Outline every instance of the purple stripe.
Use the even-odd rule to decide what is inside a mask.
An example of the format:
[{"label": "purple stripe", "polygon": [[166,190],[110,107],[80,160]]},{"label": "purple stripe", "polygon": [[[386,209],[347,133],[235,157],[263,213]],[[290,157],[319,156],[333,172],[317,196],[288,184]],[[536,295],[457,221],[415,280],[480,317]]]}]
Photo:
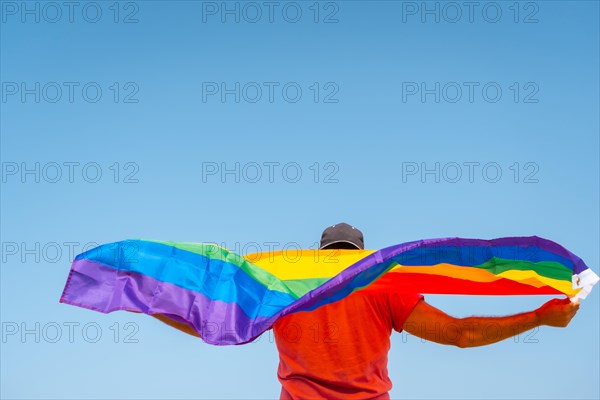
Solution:
[{"label": "purple stripe", "polygon": [[[268,318],[250,319],[236,303],[228,303],[211,299],[198,292],[193,291],[137,273],[114,269],[87,259],[75,260],[73,264],[60,302],[107,313],[119,310],[141,312],[149,315],[162,314],[190,326],[208,343],[215,345],[243,344],[253,340],[269,328],[280,318],[291,313],[308,309],[317,304],[346,285],[348,280],[371,267],[383,261],[382,255],[383,249],[359,261],[322,285],[306,294],[297,301]],[[409,243],[398,246],[404,251],[416,247],[419,243]]]},{"label": "purple stripe", "polygon": [[139,273],[120,271],[86,259],[74,261],[60,302],[69,304],[105,313],[121,310],[140,312],[150,315],[155,314],[162,314],[192,327],[208,343],[215,345],[243,344],[252,340],[270,327],[271,322],[262,317],[255,319],[250,319],[237,304],[210,299],[201,293],[188,290],[167,282],[163,282]]}]

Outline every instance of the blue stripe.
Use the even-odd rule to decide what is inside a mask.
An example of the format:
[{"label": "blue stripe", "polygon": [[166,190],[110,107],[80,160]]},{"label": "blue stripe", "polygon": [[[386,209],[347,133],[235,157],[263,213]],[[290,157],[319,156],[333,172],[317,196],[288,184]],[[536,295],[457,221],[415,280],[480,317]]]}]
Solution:
[{"label": "blue stripe", "polygon": [[139,240],[128,240],[101,246],[79,255],[76,259],[85,258],[118,270],[140,273],[161,281],[171,283],[188,290],[198,292],[214,300],[237,303],[249,318],[270,317],[296,300],[288,294],[270,290],[250,276],[237,265],[227,262],[159,243],[150,242]]},{"label": "blue stripe", "polygon": [[475,266],[480,265],[488,261],[493,257],[534,262],[557,262],[572,270],[574,267],[572,260],[535,246],[529,246],[525,247],[517,246],[437,246],[433,247],[416,248],[393,257],[398,264],[409,266],[427,266],[445,263],[461,266]]}]

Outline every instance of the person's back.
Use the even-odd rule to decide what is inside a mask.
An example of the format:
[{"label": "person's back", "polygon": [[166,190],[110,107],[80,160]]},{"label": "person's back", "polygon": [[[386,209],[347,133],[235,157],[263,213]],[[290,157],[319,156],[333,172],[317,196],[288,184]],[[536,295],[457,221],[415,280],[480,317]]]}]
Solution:
[{"label": "person's back", "polygon": [[417,294],[407,295],[392,294],[380,289],[386,286],[385,275],[372,285],[353,293],[344,299],[309,312],[294,313],[279,320],[273,327],[280,358],[278,377],[282,385],[281,399],[308,399],[389,399],[388,392],[392,386],[387,369],[388,352],[390,348],[390,337],[392,330],[401,331],[404,322],[414,307],[423,296]]},{"label": "person's back", "polygon": [[[489,345],[543,325],[558,327],[566,327],[579,309],[579,303],[567,299],[552,299],[533,311],[498,317],[453,317],[426,303],[421,294],[400,294],[395,291],[394,274],[385,274],[370,285],[357,291],[338,301],[307,312],[293,313],[278,320],[273,327],[276,342],[280,357],[278,377],[282,385],[281,399],[388,399],[392,383],[388,376],[387,363],[392,329],[400,332],[404,328],[410,333],[422,339],[463,348]],[[320,249],[364,249],[364,238],[359,230],[347,224],[343,223],[329,227],[323,232]],[[490,336],[487,329],[493,324],[498,335]]]}]

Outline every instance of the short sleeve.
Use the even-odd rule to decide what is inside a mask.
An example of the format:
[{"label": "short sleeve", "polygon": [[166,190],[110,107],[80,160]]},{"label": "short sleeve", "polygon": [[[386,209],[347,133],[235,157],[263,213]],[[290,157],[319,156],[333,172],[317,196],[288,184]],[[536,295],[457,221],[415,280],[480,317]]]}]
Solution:
[{"label": "short sleeve", "polygon": [[393,292],[389,294],[389,302],[392,319],[393,329],[398,332],[402,332],[404,323],[408,318],[417,304],[424,299],[423,295],[415,293],[397,293]]}]

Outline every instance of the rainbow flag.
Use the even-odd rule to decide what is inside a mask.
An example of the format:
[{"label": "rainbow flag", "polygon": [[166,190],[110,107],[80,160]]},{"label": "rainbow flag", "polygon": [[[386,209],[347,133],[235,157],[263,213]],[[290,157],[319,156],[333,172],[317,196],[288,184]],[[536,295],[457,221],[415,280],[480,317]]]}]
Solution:
[{"label": "rainbow flag", "polygon": [[308,311],[342,299],[351,293],[368,285],[376,285],[379,290],[434,294],[502,295],[564,294],[574,299],[585,298],[600,278],[579,258],[556,242],[533,236],[500,238],[491,240],[448,238],[422,240],[395,245],[379,250],[293,250],[258,253],[240,256],[214,244],[129,240],[103,245],[78,255],[73,262],[60,302],[106,313],[121,310],[152,315],[184,331],[200,336],[205,342],[216,345],[244,344],[253,340],[273,325],[279,318],[295,312]]}]

